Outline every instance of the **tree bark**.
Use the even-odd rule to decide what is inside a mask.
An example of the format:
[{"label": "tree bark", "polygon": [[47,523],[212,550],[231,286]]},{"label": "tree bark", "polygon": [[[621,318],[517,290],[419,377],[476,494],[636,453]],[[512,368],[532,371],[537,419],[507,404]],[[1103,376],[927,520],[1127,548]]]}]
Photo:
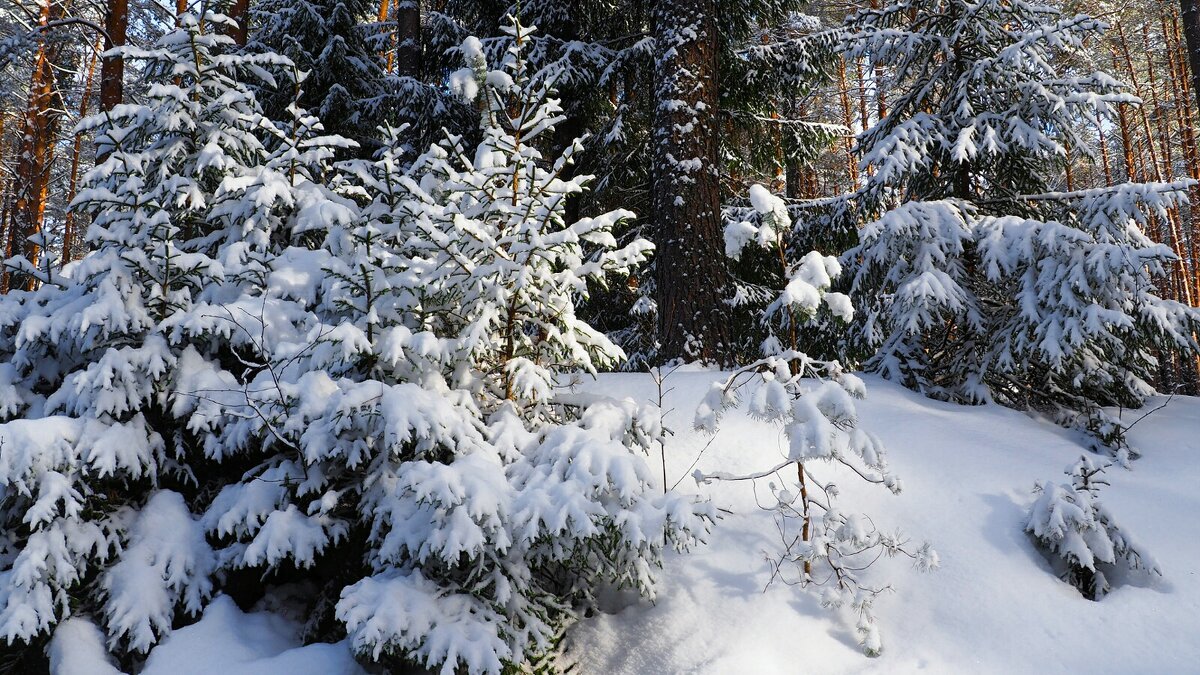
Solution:
[{"label": "tree bark", "polygon": [[[81,132],[76,132],[74,137],[67,195],[68,203],[73,199],[77,192],[78,178],[81,160],[81,153],[85,134]],[[64,264],[72,260],[75,246],[75,241],[78,237],[76,230],[75,210],[69,209],[64,218],[62,249],[62,260]],[[79,119],[85,119],[88,114],[94,79],[97,54],[95,50],[89,62],[83,91],[80,98]],[[96,47],[99,48],[102,37],[98,37]]]},{"label": "tree bark", "polygon": [[[37,236],[42,229],[49,190],[54,153],[54,145],[59,129],[62,113],[55,79],[54,66],[61,50],[61,42],[54,40],[47,30],[43,30],[40,34],[31,77],[17,160],[14,198],[7,251],[21,253],[33,266],[37,266],[41,250]],[[44,27],[62,17],[63,5],[56,0],[46,0],[41,9],[39,24]],[[14,280],[6,269],[2,285],[4,291],[18,286],[30,289],[36,288],[36,279],[28,274]]]},{"label": "tree bark", "polygon": [[726,298],[727,270],[723,252],[721,223],[718,124],[718,45],[714,0],[659,0],[654,9],[656,47],[658,56],[655,66],[656,101],[652,134],[654,158],[651,209],[656,238],[656,297],[658,309],[659,355],[663,361],[678,358],[728,364],[731,354]]},{"label": "tree bark", "polygon": [[1198,106],[1200,106],[1200,0],[1181,0],[1181,14],[1191,74],[1193,94],[1197,99]]},{"label": "tree bark", "polygon": [[[1117,103],[1116,107],[1118,114],[1118,122],[1121,135],[1123,160],[1126,180],[1130,182],[1134,181],[1136,177],[1132,137],[1127,114],[1123,104]],[[1114,49],[1112,57],[1114,72],[1119,72],[1118,57]]]},{"label": "tree bark", "polygon": [[398,0],[395,4],[396,36],[397,41],[396,52],[396,69],[398,75],[419,78],[423,68],[423,51],[420,0]]},{"label": "tree bark", "polygon": [[854,152],[854,143],[852,109],[847,78],[846,62],[843,58],[840,62],[839,77],[839,88],[840,100],[843,116],[842,120],[848,134],[843,140],[846,157],[848,175],[850,186],[848,191],[852,192],[858,189],[859,178],[857,162]]},{"label": "tree bark", "polygon": [[[123,101],[123,80],[124,68],[123,57],[110,55],[104,58],[101,65],[100,106],[103,111],[109,111]],[[105,21],[105,32],[104,47],[105,51],[126,45],[128,18],[128,0],[108,0]]]},{"label": "tree bark", "polygon": [[231,28],[229,34],[238,46],[246,46],[248,39],[249,5],[249,0],[233,0],[230,9],[230,17],[236,21],[236,27]]}]

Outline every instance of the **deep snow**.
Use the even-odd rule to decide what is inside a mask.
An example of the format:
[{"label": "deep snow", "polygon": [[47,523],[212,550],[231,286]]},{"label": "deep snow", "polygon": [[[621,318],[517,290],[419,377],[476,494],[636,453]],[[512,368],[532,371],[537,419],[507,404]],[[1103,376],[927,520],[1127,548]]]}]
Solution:
[{"label": "deep snow", "polygon": [[[779,548],[772,516],[756,507],[751,486],[741,482],[698,487],[687,477],[677,489],[703,490],[729,511],[703,549],[667,561],[655,606],[636,606],[586,620],[571,632],[572,654],[584,673],[625,674],[665,673],[934,672],[943,673],[1200,672],[1200,404],[1200,399],[1178,397],[1134,426],[1130,436],[1145,455],[1128,471],[1113,467],[1102,500],[1163,566],[1164,578],[1138,586],[1120,586],[1100,602],[1089,602],[1056,576],[1022,530],[1035,480],[1064,479],[1062,470],[1079,457],[1082,448],[1068,431],[998,406],[964,407],[930,400],[878,378],[866,377],[868,399],[859,403],[861,426],[880,435],[904,487],[901,495],[846,479],[838,480],[843,510],[870,513],[883,531],[899,528],[918,542],[929,538],[941,556],[940,570],[918,574],[907,559],[886,560],[871,571],[896,587],[876,604],[884,642],[883,656],[869,660],[859,651],[851,623],[820,607],[815,593],[780,584],[767,587],[770,571],[762,552]],[[741,415],[730,415],[696,466],[704,472],[768,469],[779,456],[780,432]],[[667,426],[684,430],[713,373],[679,372],[668,378]],[[687,470],[708,439],[689,430],[668,441],[668,475],[673,482]],[[645,376],[605,375],[603,387],[648,400],[657,394]],[[1145,408],[1150,411],[1167,401],[1158,397]],[[1125,420],[1135,420],[1144,413],[1125,411]]]},{"label": "deep snow", "polygon": [[[770,467],[780,455],[780,431],[732,411],[707,450],[708,436],[691,430],[692,414],[718,373],[680,370],[667,378],[666,424],[677,432],[667,443],[667,478],[681,490],[708,495],[726,513],[702,549],[666,560],[655,604],[614,601],[614,611],[585,619],[569,633],[569,655],[584,675],[683,673],[827,673],[1200,672],[1200,398],[1153,399],[1147,410],[1167,404],[1134,426],[1132,441],[1144,454],[1129,471],[1113,468],[1102,500],[1163,566],[1163,579],[1116,587],[1102,602],[1089,602],[1055,576],[1022,530],[1035,480],[1063,479],[1062,470],[1079,456],[1082,448],[1067,431],[997,406],[963,407],[929,400],[877,378],[867,377],[867,400],[858,404],[863,427],[882,437],[905,490],[899,495],[843,477],[838,481],[844,511],[869,513],[882,530],[901,529],[917,543],[929,539],[941,555],[941,569],[918,574],[906,558],[882,561],[869,578],[893,583],[896,590],[875,605],[885,640],[883,656],[871,660],[861,654],[850,621],[819,607],[816,593],[781,584],[766,586],[770,573],[764,554],[779,547],[772,515],[757,508],[750,483],[695,484],[691,471],[749,472]],[[345,644],[300,646],[295,622],[265,613],[242,613],[226,598],[217,598],[199,623],[177,631],[151,653],[146,674],[184,673],[358,675]],[[589,389],[656,402],[656,387],[647,375],[604,375]],[[80,629],[71,669],[60,653],[58,674],[89,673],[86,655],[102,656],[101,637]],[[1125,411],[1127,421],[1144,413]],[[659,457],[648,460],[659,471]]]}]

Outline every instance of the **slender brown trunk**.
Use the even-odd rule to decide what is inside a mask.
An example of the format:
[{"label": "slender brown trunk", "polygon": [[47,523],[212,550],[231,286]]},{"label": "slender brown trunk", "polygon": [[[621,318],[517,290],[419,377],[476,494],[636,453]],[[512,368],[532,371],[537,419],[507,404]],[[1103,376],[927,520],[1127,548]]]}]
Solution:
[{"label": "slender brown trunk", "polygon": [[659,356],[663,361],[679,358],[729,363],[731,349],[725,304],[726,268],[723,252],[720,206],[717,31],[714,0],[661,0],[653,7],[658,58],[655,75],[657,103],[653,123],[654,160],[651,211],[656,231],[656,288],[660,347]]},{"label": "slender brown trunk", "polygon": [[[861,122],[861,128],[865,131],[871,128],[867,87],[862,59],[856,59],[856,76],[858,80],[859,90],[859,114]],[[869,164],[864,168],[869,176],[874,174],[874,166]]]},{"label": "slender brown trunk", "polygon": [[[40,33],[32,72],[16,170],[15,199],[9,235],[8,247],[10,251],[18,251],[36,268],[42,248],[35,237],[42,229],[49,190],[54,153],[54,146],[62,113],[55,81],[54,64],[58,59],[62,44],[53,38],[46,29]],[[62,16],[63,6],[55,0],[47,0],[42,6],[39,24],[44,27]],[[24,274],[22,279],[14,281],[5,270],[4,291],[14,284],[30,289],[36,287],[36,277]]]},{"label": "slender brown trunk", "polygon": [[236,22],[236,26],[230,28],[229,34],[238,46],[245,46],[248,40],[249,24],[249,0],[233,0],[230,9],[230,17]]},{"label": "slender brown trunk", "polygon": [[1198,110],[1200,107],[1200,7],[1197,0],[1180,0],[1183,29],[1187,47],[1188,62],[1190,66],[1193,94],[1197,99]]},{"label": "slender brown trunk", "polygon": [[[1172,15],[1170,28],[1163,21],[1164,40],[1172,57],[1171,80],[1177,121],[1180,131],[1188,176],[1195,180],[1200,178],[1200,151],[1198,147],[1193,119],[1192,98],[1188,96],[1186,55],[1179,32],[1179,24],[1177,15]],[[1189,190],[1189,221],[1186,228],[1186,235],[1191,271],[1189,282],[1193,291],[1193,298],[1200,300],[1200,248],[1197,241],[1197,211],[1200,207],[1200,186],[1194,184]]]},{"label": "slender brown trunk", "polygon": [[421,0],[398,0],[395,7],[396,29],[396,67],[398,75],[419,78],[423,70],[423,45],[421,19]]},{"label": "slender brown trunk", "polygon": [[[1117,103],[1118,122],[1122,140],[1123,159],[1125,167],[1126,180],[1131,182],[1135,180],[1135,168],[1132,137],[1129,126],[1127,111],[1124,105]],[[1112,56],[1114,71],[1118,71],[1118,57],[1114,49]]]},{"label": "slender brown trunk", "polygon": [[1066,187],[1067,191],[1069,192],[1074,190],[1073,168],[1072,164],[1071,149],[1069,144],[1064,141],[1064,146],[1065,156],[1064,160]]},{"label": "slender brown trunk", "polygon": [[[1159,162],[1158,153],[1153,142],[1154,136],[1150,124],[1146,104],[1138,107],[1141,124],[1146,141],[1146,147],[1149,153],[1153,179],[1157,181],[1163,181],[1163,175]],[[1122,24],[1119,21],[1116,25],[1120,45],[1125,62],[1127,75],[1130,79],[1130,84],[1134,89],[1136,95],[1144,101],[1148,99],[1143,94],[1143,88],[1138,79]]]},{"label": "slender brown trunk", "polygon": [[[12,196],[9,190],[9,172],[0,170],[0,247],[4,248],[3,255],[5,260],[12,255],[7,244],[11,238],[8,230],[10,221],[10,213],[12,205]],[[6,138],[7,112],[0,107],[0,166],[4,166],[5,158],[8,149],[5,142]],[[6,273],[0,265],[0,284],[6,284]],[[5,291],[6,287],[0,288],[0,292]]]},{"label": "slender brown trunk", "polygon": [[387,24],[392,0],[381,0],[377,15],[377,21],[383,30],[391,33],[384,51],[380,56],[384,59],[386,66],[385,73],[391,73],[394,67],[396,41],[397,37],[395,31],[387,29]]},{"label": "slender brown trunk", "polygon": [[1109,187],[1113,185],[1113,177],[1111,168],[1111,164],[1107,142],[1102,126],[1097,124],[1098,139],[1100,147],[1103,168],[1105,179],[1105,186]]},{"label": "slender brown trunk", "polygon": [[[1147,61],[1148,106],[1153,110],[1158,127],[1157,132],[1163,166],[1160,170],[1156,161],[1156,174],[1160,180],[1167,178],[1172,170],[1173,162],[1170,139],[1169,119],[1163,108],[1159,96],[1157,78],[1155,72],[1155,61],[1149,37],[1148,24],[1142,24],[1143,46]],[[1191,285],[1188,281],[1188,271],[1186,267],[1186,256],[1182,246],[1180,215],[1177,208],[1170,208],[1166,215],[1165,232],[1167,243],[1177,255],[1176,264],[1172,265],[1172,276],[1175,299],[1192,306]],[[1142,111],[1144,124],[1150,146],[1153,152],[1154,145],[1150,130],[1148,114],[1143,106]]]},{"label": "slender brown trunk", "polygon": [[[90,98],[94,81],[95,69],[99,48],[104,38],[101,36],[97,38],[96,49],[90,58],[84,87],[80,100],[79,119],[87,118]],[[67,196],[68,204],[73,200],[77,190],[81,151],[85,133],[77,132],[74,138],[72,150],[72,157]],[[69,208],[64,219],[64,224],[62,250],[62,263],[67,263],[72,260],[75,246],[76,233],[75,210]]]},{"label": "slender brown trunk", "polygon": [[859,112],[861,123],[861,127],[865,130],[870,128],[869,109],[867,86],[863,65],[861,59],[856,59],[856,75],[859,85]]},{"label": "slender brown trunk", "polygon": [[[840,98],[843,116],[843,124],[846,128],[848,133],[853,134],[852,111],[848,85],[845,59],[840,62],[839,77]],[[851,134],[844,139],[844,147],[846,155],[848,178],[849,176],[852,191],[858,188],[859,179],[857,162],[854,156],[854,140]]]},{"label": "slender brown trunk", "polygon": [[[874,84],[875,90],[878,120],[881,121],[886,117],[887,113],[886,99],[883,86],[884,72],[883,64],[876,60],[873,71]],[[871,9],[878,10],[880,6],[879,0],[871,0],[870,5]]]},{"label": "slender brown trunk", "polygon": [[[123,58],[119,56],[108,56],[103,59],[101,67],[100,106],[102,110],[108,111],[123,101],[123,83],[124,65]],[[126,45],[128,18],[128,0],[108,0],[106,13],[104,47],[105,51]]]}]

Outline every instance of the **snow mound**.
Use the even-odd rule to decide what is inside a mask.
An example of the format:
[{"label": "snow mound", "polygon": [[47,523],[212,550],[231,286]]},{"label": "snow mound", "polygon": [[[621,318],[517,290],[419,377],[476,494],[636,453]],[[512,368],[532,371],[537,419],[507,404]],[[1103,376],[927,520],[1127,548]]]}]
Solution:
[{"label": "snow mound", "polygon": [[228,596],[219,596],[213,600],[197,623],[177,630],[151,651],[142,675],[278,675],[365,675],[365,671],[355,662],[345,641],[334,644],[314,644],[302,646],[298,638],[299,626],[283,617],[265,612],[243,613]]}]

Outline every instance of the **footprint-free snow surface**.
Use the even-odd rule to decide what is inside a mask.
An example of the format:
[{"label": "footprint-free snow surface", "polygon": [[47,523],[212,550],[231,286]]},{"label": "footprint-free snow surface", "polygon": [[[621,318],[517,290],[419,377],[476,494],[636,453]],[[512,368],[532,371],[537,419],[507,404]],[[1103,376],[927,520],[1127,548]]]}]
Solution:
[{"label": "footprint-free snow surface", "polygon": [[[859,403],[861,425],[881,437],[904,488],[900,496],[836,473],[842,510],[867,512],[884,532],[899,528],[917,543],[929,539],[940,555],[941,568],[919,574],[907,558],[881,560],[868,577],[895,586],[875,604],[885,648],[881,656],[870,660],[859,651],[852,622],[820,607],[819,594],[778,583],[768,586],[771,571],[764,554],[780,551],[780,540],[771,514],[756,507],[754,487],[744,482],[698,486],[688,477],[676,488],[705,493],[726,513],[701,550],[667,559],[655,605],[635,605],[583,621],[572,633],[572,654],[585,674],[705,673],[1132,673],[1200,673],[1200,398],[1154,398],[1143,411],[1124,411],[1128,422],[1160,407],[1133,427],[1130,437],[1143,454],[1130,471],[1112,467],[1102,499],[1118,521],[1160,562],[1163,578],[1119,587],[1098,603],[1089,601],[1057,577],[1022,529],[1035,480],[1067,480],[1061,471],[1080,457],[1081,448],[1071,433],[999,406],[966,407],[932,401],[883,380],[867,377],[867,399]],[[732,413],[695,466],[704,472],[751,472],[773,467],[782,455],[779,430]],[[671,483],[685,475],[709,438],[689,430],[691,415],[714,374],[678,371],[668,379],[667,426],[684,431],[667,442],[667,472]],[[601,379],[604,390],[645,399],[657,396],[646,376],[613,375]],[[770,499],[763,479],[757,495]]]},{"label": "footprint-free snow surface", "polygon": [[[694,409],[719,373],[680,370],[667,379],[666,424],[677,432],[666,445],[668,481],[679,490],[706,495],[724,514],[703,548],[666,559],[654,605],[615,594],[607,610],[581,622],[569,633],[569,658],[583,675],[846,673],[1131,673],[1200,673],[1200,398],[1156,398],[1143,411],[1124,411],[1126,421],[1139,419],[1130,436],[1143,455],[1130,470],[1110,469],[1102,499],[1116,518],[1160,562],[1163,578],[1118,586],[1100,602],[1088,602],[1058,577],[1022,531],[1035,480],[1066,480],[1061,471],[1082,454],[1071,433],[998,406],[964,407],[932,401],[876,378],[867,378],[867,400],[859,403],[861,426],[881,437],[904,487],[900,496],[820,467],[817,476],[837,482],[844,512],[866,512],[883,531],[903,530],[915,543],[930,540],[940,555],[940,570],[919,574],[907,558],[881,560],[867,579],[896,588],[875,603],[884,643],[883,656],[868,659],[859,650],[851,621],[819,606],[818,593],[778,583],[771,585],[766,556],[781,550],[773,516],[757,507],[755,486],[746,482],[696,485],[692,471],[748,473],[772,467],[782,455],[779,430],[734,411],[726,416],[715,439],[690,430]],[[226,598],[217,598],[197,624],[177,631],[149,655],[146,674],[219,673],[223,675],[359,675],[345,644],[300,646],[296,622],[265,613],[243,613]],[[52,646],[57,675],[93,675],[117,672],[103,664],[102,635],[82,632]],[[589,388],[614,396],[657,401],[656,387],[647,375],[605,375]],[[763,479],[756,495],[770,499]]]}]

